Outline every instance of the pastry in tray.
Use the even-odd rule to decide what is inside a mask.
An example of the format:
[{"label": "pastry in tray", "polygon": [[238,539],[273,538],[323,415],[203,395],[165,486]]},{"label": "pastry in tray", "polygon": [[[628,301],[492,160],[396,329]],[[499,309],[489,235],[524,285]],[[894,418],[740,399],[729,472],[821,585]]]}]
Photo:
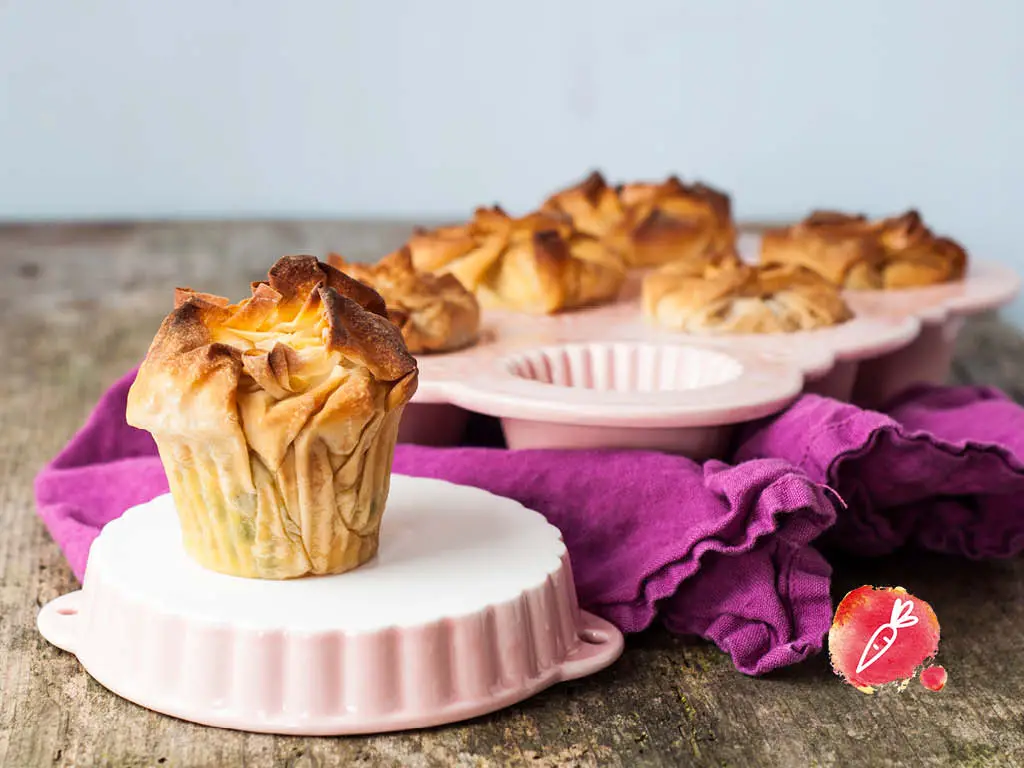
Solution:
[{"label": "pastry in tray", "polygon": [[625,219],[625,211],[616,189],[608,185],[602,174],[595,170],[581,182],[558,192],[549,197],[541,206],[540,211],[544,213],[567,216],[579,230],[598,238],[604,238]]},{"label": "pastry in tray", "polygon": [[834,284],[848,289],[893,289],[925,286],[963,279],[968,256],[960,244],[948,238],[936,236],[923,222],[918,212],[912,210],[898,216],[872,221],[865,216],[818,210],[803,221],[786,228],[768,230],[762,235],[761,262],[768,265],[793,265],[812,270]]},{"label": "pastry in tray", "polygon": [[346,262],[339,254],[329,254],[327,263],[376,290],[385,300],[389,317],[401,330],[409,351],[414,354],[454,351],[471,345],[476,341],[480,325],[480,308],[475,296],[450,274],[437,275],[414,269],[410,249],[403,247],[372,265]]},{"label": "pastry in tray", "polygon": [[646,275],[642,287],[642,305],[645,316],[654,323],[668,329],[697,334],[731,333],[736,334],[756,334],[795,332],[832,326],[850,320],[853,314],[842,298],[837,288],[813,273],[798,267],[770,266],[753,266],[742,263],[733,252],[728,251],[723,255],[671,263]]},{"label": "pastry in tray", "polygon": [[599,238],[622,256],[630,267],[652,267],[680,259],[699,258],[706,250],[728,248],[736,242],[736,232],[732,219],[730,199],[726,194],[702,184],[687,185],[674,176],[660,183],[637,182],[610,188],[601,175],[595,172],[582,182],[552,195],[542,206],[542,211],[555,212],[571,217],[578,228]]},{"label": "pastry in tray", "polygon": [[484,308],[500,308],[538,314],[546,314],[608,302],[616,299],[627,273],[621,258],[592,236],[577,229],[567,218],[539,212],[515,219],[498,207],[478,209],[467,224],[416,231],[408,243],[415,268],[438,274],[451,274],[476,295]]},{"label": "pastry in tray", "polygon": [[180,520],[185,551],[203,567],[237,576],[276,579],[345,572],[369,560],[377,551],[379,527],[389,490],[391,467],[400,418],[417,385],[418,368],[397,327],[387,319],[384,300],[370,288],[310,256],[288,256],[271,267],[267,280],[252,284],[252,296],[236,304],[220,297],[179,288],[174,309],[162,324],[128,393],[127,423],[150,432],[156,441]]}]

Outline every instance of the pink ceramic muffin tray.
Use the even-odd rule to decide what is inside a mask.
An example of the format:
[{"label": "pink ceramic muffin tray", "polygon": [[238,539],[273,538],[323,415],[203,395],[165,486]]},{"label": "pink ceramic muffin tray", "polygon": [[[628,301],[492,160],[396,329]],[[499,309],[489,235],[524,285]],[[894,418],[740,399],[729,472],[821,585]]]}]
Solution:
[{"label": "pink ceramic muffin tray", "polygon": [[613,625],[579,609],[567,551],[558,531],[537,513],[484,491],[432,480],[394,476],[377,557],[355,571],[335,576],[269,581],[231,577],[203,569],[184,553],[176,510],[169,494],[132,509],[106,526],[92,547],[82,590],[59,597],[42,608],[37,627],[49,642],[76,655],[89,674],[112,691],[146,708],[206,725],[276,734],[325,735],[383,732],[455,722],[504,708],[556,683],[588,675],[613,663],[623,650],[623,636]]},{"label": "pink ceramic muffin tray", "polygon": [[[804,390],[875,408],[917,382],[942,383],[948,377],[955,339],[965,317],[1005,305],[1018,294],[1021,279],[1008,267],[972,260],[965,280],[943,285],[894,291],[848,291],[845,297],[857,316],[841,326],[796,334],[697,336],[664,330],[647,324],[639,306],[641,274],[632,274],[616,304],[546,317],[494,311],[485,312],[481,342],[470,349],[446,355],[420,357],[420,388],[403,419],[401,441],[444,445],[459,442],[469,411],[500,417],[509,448],[647,448],[678,452],[696,459],[720,456],[735,424],[779,411]],[[760,242],[756,235],[743,235],[739,252],[755,262]]]},{"label": "pink ceramic muffin tray", "polygon": [[480,343],[454,354],[419,356],[420,386],[403,419],[402,441],[441,444],[457,442],[468,411],[500,417],[509,448],[642,448],[671,451],[699,459],[720,456],[726,448],[734,425],[778,412],[805,390],[846,398],[851,395],[858,362],[910,345],[920,330],[918,319],[866,312],[835,328],[790,334],[697,336],[665,330],[645,322],[639,307],[640,275],[634,275],[624,288],[620,300],[611,305],[541,317],[501,311],[485,311]]}]

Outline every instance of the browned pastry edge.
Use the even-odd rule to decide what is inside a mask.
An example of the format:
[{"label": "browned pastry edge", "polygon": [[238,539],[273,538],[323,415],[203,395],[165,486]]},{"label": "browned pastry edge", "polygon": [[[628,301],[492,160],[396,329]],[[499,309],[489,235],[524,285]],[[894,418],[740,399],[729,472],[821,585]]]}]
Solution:
[{"label": "browned pastry edge", "polygon": [[581,181],[551,194],[539,207],[538,212],[547,215],[568,218],[577,229],[593,236],[600,237],[623,218],[624,212],[616,189],[609,185],[602,174],[595,170]]},{"label": "browned pastry edge", "polygon": [[659,183],[651,182],[640,182],[624,183],[617,186],[615,191],[626,207],[651,200],[675,197],[681,197],[700,201],[706,204],[713,213],[716,220],[720,223],[732,223],[732,208],[730,196],[723,191],[702,182],[685,183],[676,175],[671,175],[664,181]]},{"label": "browned pastry edge", "polygon": [[937,236],[926,226],[918,211],[911,209],[899,215],[871,221],[864,214],[849,214],[835,211],[815,210],[803,220],[791,226],[770,229],[762,234],[761,261],[766,264],[794,264],[812,270],[839,286],[854,289],[886,289],[919,287],[963,279],[969,257],[963,247],[951,238]]},{"label": "browned pastry edge", "polygon": [[[642,309],[649,319],[665,327],[691,332],[772,333],[817,328],[840,324],[852,318],[853,314],[836,287],[819,276],[800,267],[747,265],[736,259],[725,258],[700,264],[684,261],[670,263],[646,275],[642,288]],[[737,301],[752,300],[763,302],[730,317]],[[684,320],[666,320],[664,303],[669,302],[668,316]]]},{"label": "browned pastry edge", "polygon": [[175,290],[175,309],[163,320],[146,358],[170,360],[206,346],[204,367],[221,365],[221,361],[241,365],[242,351],[228,344],[214,342],[211,328],[229,326],[234,320],[266,317],[270,326],[276,315],[275,304],[301,316],[315,313],[323,315],[329,329],[325,341],[325,346],[366,367],[380,381],[397,381],[416,370],[416,359],[409,353],[398,329],[387,319],[385,303],[375,291],[311,256],[285,256],[268,271],[268,280],[252,283],[252,296],[232,306],[225,298],[181,288]]},{"label": "browned pastry edge", "polygon": [[686,184],[674,175],[661,182],[636,182],[619,185],[616,190],[624,210],[622,221],[610,230],[608,240],[622,252],[633,266],[642,267],[657,266],[681,259],[698,259],[705,250],[731,248],[737,239],[731,211],[731,200],[727,194],[702,183]]},{"label": "browned pastry edge", "polygon": [[615,190],[609,185],[600,170],[593,170],[579,182],[570,185],[551,194],[540,207],[541,211],[560,212],[559,199],[568,193],[577,193],[592,204],[596,204],[604,190]]},{"label": "browned pastry edge", "polygon": [[728,247],[736,241],[730,197],[726,193],[702,183],[686,184],[675,174],[660,182],[632,182],[610,187],[600,171],[594,171],[581,181],[551,194],[541,206],[539,212],[568,217],[579,230],[597,237],[622,256],[629,265],[636,267],[656,266],[676,260],[698,257],[705,249]]},{"label": "browned pastry edge", "polygon": [[410,351],[415,354],[452,351],[470,346],[476,341],[480,323],[480,308],[475,296],[469,291],[451,274],[435,274],[414,268],[410,248],[404,246],[374,264],[348,263],[340,254],[332,253],[327,256],[328,263],[353,278],[375,289],[386,299],[388,319],[400,329]]},{"label": "browned pastry edge", "polygon": [[507,308],[533,313],[548,313],[578,308],[612,300],[625,280],[625,267],[620,257],[596,238],[577,229],[568,217],[539,210],[519,218],[511,217],[499,206],[477,208],[470,221],[462,225],[420,230],[411,237],[408,244],[416,268],[437,273],[450,272],[486,306]]},{"label": "browned pastry edge", "polygon": [[299,255],[281,257],[268,271],[269,285],[283,295],[286,300],[307,296],[314,286],[321,283],[334,290],[341,296],[356,302],[362,308],[380,316],[386,316],[386,308],[384,300],[376,291],[312,256]]}]

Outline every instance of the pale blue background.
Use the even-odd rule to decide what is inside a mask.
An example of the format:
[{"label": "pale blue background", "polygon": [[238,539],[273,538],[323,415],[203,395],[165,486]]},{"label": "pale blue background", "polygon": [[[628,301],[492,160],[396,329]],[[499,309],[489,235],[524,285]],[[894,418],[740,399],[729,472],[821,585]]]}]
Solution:
[{"label": "pale blue background", "polygon": [[[839,3],[802,1],[596,2],[581,0],[381,2],[176,0],[0,0],[0,219],[229,216],[459,216],[478,203],[498,201],[517,211],[533,205],[547,191],[599,164],[615,177],[658,177],[671,169],[730,189],[740,218],[791,217],[821,203],[881,214],[915,204],[938,229],[961,238],[974,253],[1024,266],[1017,228],[1024,202],[1024,1],[902,0]],[[1024,304],[1011,315],[1024,322]]]}]

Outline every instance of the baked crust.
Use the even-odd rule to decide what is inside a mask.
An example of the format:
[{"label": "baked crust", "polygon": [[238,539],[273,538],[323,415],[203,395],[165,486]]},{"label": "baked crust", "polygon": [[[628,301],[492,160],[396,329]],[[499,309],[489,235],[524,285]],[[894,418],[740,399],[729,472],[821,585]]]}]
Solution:
[{"label": "baked crust", "polygon": [[815,211],[803,221],[789,227],[769,230],[762,235],[761,264],[799,266],[814,272],[835,285],[851,289],[892,289],[925,286],[962,279],[966,271],[967,255],[962,246],[948,238],[935,236],[925,225],[918,212],[911,210],[901,215],[874,221],[864,216],[830,211]]},{"label": "baked crust", "polygon": [[417,387],[417,367],[398,330],[386,317],[385,302],[375,291],[311,256],[286,256],[270,269],[267,280],[252,283],[252,296],[234,305],[224,298],[186,289],[176,290],[175,307],[162,324],[129,392],[126,417],[129,424],[154,434],[182,523],[185,549],[204,566],[235,575],[275,579],[348,570],[366,561],[376,551],[379,522],[389,487],[390,468],[401,413]]},{"label": "baked crust", "polygon": [[415,231],[408,244],[415,268],[438,274],[451,274],[487,308],[502,308],[537,314],[547,314],[611,301],[617,296],[625,278],[625,268],[620,257],[604,246],[598,239],[575,228],[569,218],[545,212],[538,212],[515,219],[496,206],[491,208],[478,208],[468,224]]},{"label": "baked crust", "polygon": [[600,173],[594,172],[580,183],[555,193],[542,205],[542,210],[569,216],[579,229],[601,239],[632,267],[652,267],[678,260],[699,258],[704,252],[732,247],[736,239],[729,196],[704,184],[686,185],[676,175],[657,183],[639,182],[610,187]]},{"label": "baked crust", "polygon": [[541,205],[540,212],[569,217],[577,229],[596,238],[605,238],[625,218],[625,210],[619,198],[618,192],[608,184],[600,172],[594,171],[581,182],[553,194]]},{"label": "baked crust", "polygon": [[646,275],[642,287],[642,305],[645,316],[662,327],[697,334],[730,333],[784,333],[832,326],[850,319],[853,315],[835,287],[814,274],[797,267],[762,267],[743,264],[734,254],[716,261],[676,261]]},{"label": "baked crust", "polygon": [[914,209],[901,215],[885,219],[878,223],[879,241],[886,254],[883,283],[886,288],[895,289],[929,285],[961,280],[966,272],[968,257],[964,248],[952,239],[935,235],[924,223],[919,213]]},{"label": "baked crust", "polygon": [[476,298],[451,274],[438,275],[414,269],[410,249],[403,247],[372,265],[346,262],[339,254],[330,254],[327,260],[329,264],[380,293],[386,303],[388,317],[401,331],[409,351],[415,354],[453,351],[472,345],[477,340],[480,324],[480,309]]}]

